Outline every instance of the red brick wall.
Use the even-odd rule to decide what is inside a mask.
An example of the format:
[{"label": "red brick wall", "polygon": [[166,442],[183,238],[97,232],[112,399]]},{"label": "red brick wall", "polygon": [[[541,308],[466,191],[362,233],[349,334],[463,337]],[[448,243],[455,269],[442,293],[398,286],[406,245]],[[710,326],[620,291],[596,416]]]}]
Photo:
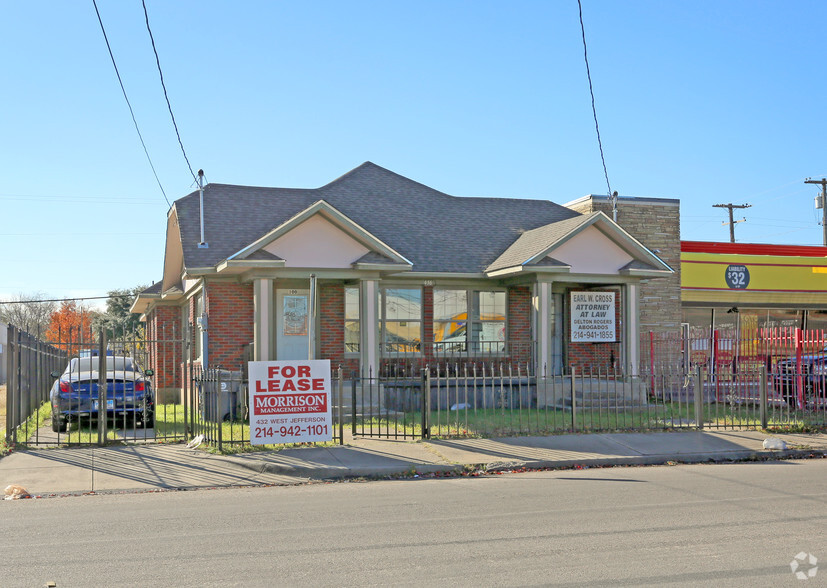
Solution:
[{"label": "red brick wall", "polygon": [[508,303],[507,317],[508,327],[506,339],[509,343],[510,358],[512,364],[523,364],[532,361],[533,352],[532,345],[531,310],[532,310],[531,289],[527,286],[509,287],[508,294]]},{"label": "red brick wall", "polygon": [[156,306],[149,314],[147,318],[147,338],[150,358],[148,367],[155,371],[155,388],[170,388],[182,386],[182,377],[184,346],[181,342],[183,338],[180,319],[181,314],[179,306]]},{"label": "red brick wall", "polygon": [[331,363],[331,371],[335,377],[339,366],[343,367],[344,377],[349,378],[358,373],[360,368],[360,361],[358,357],[345,357],[344,327],[345,313],[345,288],[343,283],[323,283],[319,285],[318,297],[320,334],[319,335],[320,359],[329,359]]},{"label": "red brick wall", "polygon": [[331,369],[335,370],[340,364],[344,364],[345,343],[344,338],[344,329],[345,307],[344,285],[340,283],[321,283],[318,290],[319,322],[320,331],[319,335],[320,359],[329,359],[331,363]]},{"label": "red brick wall", "polygon": [[246,354],[249,344],[253,342],[254,332],[254,305],[252,284],[240,284],[228,282],[206,282],[205,287],[205,307],[208,318],[208,360],[210,367],[219,367],[232,370],[244,370],[247,358]]},{"label": "red brick wall", "polygon": [[609,372],[623,369],[621,354],[622,326],[622,293],[615,290],[590,290],[590,292],[615,292],[616,342],[606,343],[580,343],[570,342],[571,308],[571,299],[570,292],[566,292],[565,303],[565,332],[568,339],[568,365],[579,369]]}]

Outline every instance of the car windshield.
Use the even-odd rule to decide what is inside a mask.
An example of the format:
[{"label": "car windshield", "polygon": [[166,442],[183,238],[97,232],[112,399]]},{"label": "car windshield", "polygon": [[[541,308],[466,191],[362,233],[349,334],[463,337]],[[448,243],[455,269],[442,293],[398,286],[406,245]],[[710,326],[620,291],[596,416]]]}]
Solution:
[{"label": "car windshield", "polygon": [[[97,371],[99,368],[99,357],[84,357],[72,359],[66,369],[66,373],[73,372],[84,372]],[[140,371],[133,362],[132,358],[119,356],[108,356],[106,359],[106,371]]]}]

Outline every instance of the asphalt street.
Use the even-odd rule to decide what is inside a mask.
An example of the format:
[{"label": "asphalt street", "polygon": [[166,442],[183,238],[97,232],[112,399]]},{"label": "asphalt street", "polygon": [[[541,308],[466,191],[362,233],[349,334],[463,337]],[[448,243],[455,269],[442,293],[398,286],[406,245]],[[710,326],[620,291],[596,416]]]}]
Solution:
[{"label": "asphalt street", "polygon": [[[827,562],[827,460],[813,460],[526,472],[517,474],[439,479],[413,479],[274,487],[226,488],[212,491],[123,493],[3,502],[4,527],[3,585],[11,588],[47,585],[51,580],[57,586],[293,586],[316,585],[368,586],[437,584],[465,586],[823,586],[827,577],[810,558]],[[805,584],[795,578],[794,571],[812,575]]]},{"label": "asphalt street", "polygon": [[348,439],[347,445],[315,446],[231,455],[214,455],[200,448],[191,449],[182,444],[142,443],[104,447],[46,448],[13,452],[0,460],[0,489],[12,483],[24,487],[35,497],[110,491],[135,491],[306,483],[310,480],[326,480],[370,477],[484,473],[530,469],[640,465],[694,462],[801,458],[827,455],[827,434],[786,434],[773,436],[784,442],[786,449],[776,450],[762,447],[769,434],[758,431],[688,431],[682,432],[592,434],[486,439],[453,439],[410,442],[369,439]]}]

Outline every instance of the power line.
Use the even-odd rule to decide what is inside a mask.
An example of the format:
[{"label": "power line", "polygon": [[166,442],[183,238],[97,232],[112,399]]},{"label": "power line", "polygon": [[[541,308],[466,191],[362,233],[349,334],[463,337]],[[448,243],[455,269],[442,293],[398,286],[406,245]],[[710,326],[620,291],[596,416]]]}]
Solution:
[{"label": "power line", "polygon": [[115,298],[120,298],[127,295],[113,295],[89,297],[63,298],[51,299],[29,300],[0,301],[0,305],[18,304],[37,303],[73,301],[93,300],[97,300]]},{"label": "power line", "polygon": [[150,37],[153,51],[155,55],[156,63],[164,95],[180,147],[182,151],[183,155],[193,179],[197,182],[196,174],[194,172],[188,158],[181,139],[176,121],[170,103],[165,85],[159,58],[154,39],[150,26],[146,5],[144,0],[142,2],[145,17],[146,27]]},{"label": "power line", "polygon": [[116,63],[114,57],[96,2],[96,0],[92,0],[103,35],[107,46],[110,57],[118,79],[124,97],[129,109],[136,130],[150,166],[160,189],[168,206],[172,206],[171,205],[163,188],[149,154],[136,120],[133,109],[129,100]]},{"label": "power line", "polygon": [[[582,7],[581,0],[578,0],[579,15],[584,51],[584,56],[589,87],[591,98],[591,102],[600,154],[605,178],[607,183],[608,195],[610,199],[614,199],[615,197],[611,189],[602,144],[596,110],[594,94],[588,58],[585,31],[582,12]],[[613,200],[613,205],[616,205],[616,200]]]}]

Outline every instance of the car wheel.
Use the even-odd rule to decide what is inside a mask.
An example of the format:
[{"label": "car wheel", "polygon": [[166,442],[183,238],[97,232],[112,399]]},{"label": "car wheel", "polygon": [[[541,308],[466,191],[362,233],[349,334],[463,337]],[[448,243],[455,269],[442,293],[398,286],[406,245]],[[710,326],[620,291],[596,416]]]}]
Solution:
[{"label": "car wheel", "polygon": [[53,417],[52,422],[52,430],[55,432],[67,432],[67,422],[59,417]]},{"label": "car wheel", "polygon": [[154,415],[150,414],[150,415],[144,417],[142,423],[144,427],[145,428],[153,428],[154,426]]}]

